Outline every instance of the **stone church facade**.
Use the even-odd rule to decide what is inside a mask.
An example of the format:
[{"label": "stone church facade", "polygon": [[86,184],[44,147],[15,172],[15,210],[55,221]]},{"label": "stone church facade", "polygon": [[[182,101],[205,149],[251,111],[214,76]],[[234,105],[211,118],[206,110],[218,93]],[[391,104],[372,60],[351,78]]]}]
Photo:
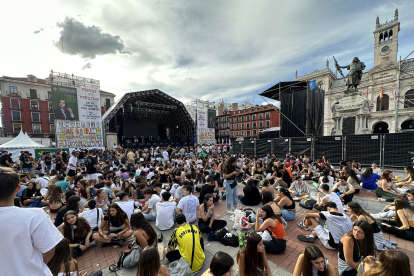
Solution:
[{"label": "stone church facade", "polygon": [[[397,131],[414,130],[414,58],[401,61],[397,61],[398,43],[398,36],[400,29],[400,23],[398,19],[398,10],[395,10],[394,19],[381,24],[377,16],[374,34],[374,66],[363,71],[361,83],[358,87],[359,92],[350,97],[345,96],[345,79],[336,77],[338,74],[329,68],[329,61],[326,62],[326,68],[301,76],[296,75],[295,80],[300,81],[307,81],[316,79],[316,84],[325,91],[324,106],[324,135],[345,135],[345,121],[353,120],[352,125],[355,125],[355,132],[349,134],[388,133],[393,133]],[[399,82],[399,94],[398,103],[395,99],[396,86]],[[383,90],[383,97],[380,101],[381,86]],[[398,104],[398,117],[396,122],[396,109]],[[339,61],[340,66],[346,61]],[[346,75],[348,70],[342,71]],[[368,89],[368,98],[366,96]]]}]

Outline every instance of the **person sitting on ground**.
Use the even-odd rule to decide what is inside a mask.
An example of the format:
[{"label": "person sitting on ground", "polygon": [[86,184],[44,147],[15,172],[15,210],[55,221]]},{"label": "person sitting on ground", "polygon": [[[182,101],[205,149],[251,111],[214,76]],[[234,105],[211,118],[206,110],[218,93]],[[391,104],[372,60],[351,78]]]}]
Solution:
[{"label": "person sitting on ground", "polygon": [[158,195],[153,193],[153,189],[149,188],[147,188],[144,192],[146,204],[141,209],[144,216],[147,220],[151,221],[156,220],[157,212],[156,207],[156,203],[160,201],[161,201],[161,199]]},{"label": "person sitting on ground", "polygon": [[129,197],[129,198],[133,198],[135,190],[134,189],[128,180],[124,180],[122,184],[122,186],[120,190],[116,195],[119,196],[119,194],[123,193],[127,193]]},{"label": "person sitting on ground", "polygon": [[112,190],[111,187],[112,184],[111,181],[107,181],[106,180],[105,185],[102,189],[105,193],[107,197],[109,200],[110,202],[111,200],[116,198],[116,196]]},{"label": "person sitting on ground", "polygon": [[72,195],[74,196],[70,196],[67,200],[67,203],[65,207],[63,207],[57,212],[56,217],[54,223],[55,226],[58,227],[64,222],[63,218],[66,213],[67,212],[72,210],[78,213],[79,209],[79,207],[80,197],[75,195]]},{"label": "person sitting on ground", "polygon": [[189,185],[185,185],[183,188],[183,194],[184,196],[179,202],[176,209],[176,213],[182,212],[185,216],[187,219],[189,223],[193,223],[197,218],[197,212],[199,208],[199,201],[197,197],[191,194],[191,192],[193,188]]},{"label": "person sitting on ground", "polygon": [[[80,180],[84,179],[87,180],[87,173],[86,171],[82,171],[81,174],[77,175],[74,181],[74,185],[77,186],[77,184]],[[86,184],[83,186],[87,186]]]},{"label": "person sitting on ground", "polygon": [[130,199],[127,193],[124,192],[124,193],[119,194],[119,197],[120,201],[115,202],[116,204],[120,206],[123,211],[127,214],[128,220],[130,220],[130,218],[135,208],[134,202],[130,201]]},{"label": "person sitting on ground", "polygon": [[21,201],[23,205],[27,206],[31,204],[37,199],[42,199],[42,196],[39,190],[34,182],[29,182],[27,185],[26,189],[24,189],[21,197]]},{"label": "person sitting on ground", "polygon": [[267,191],[271,193],[272,194],[272,198],[274,198],[274,189],[270,184],[270,183],[269,179],[265,179],[263,182],[263,187],[260,191],[260,196],[263,196],[263,193]]},{"label": "person sitting on ground", "polygon": [[66,193],[66,190],[71,188],[69,187],[71,187],[69,182],[65,181],[65,176],[63,175],[59,175],[58,178],[58,182],[55,183],[56,186],[61,186],[62,188],[63,193]]},{"label": "person sitting on ground", "polygon": [[156,182],[153,187],[154,187],[154,190],[159,197],[161,198],[163,193],[167,191],[166,190],[162,188],[162,183],[160,182]]},{"label": "person sitting on ground", "polygon": [[53,189],[49,196],[47,197],[45,197],[45,199],[41,201],[44,204],[48,205],[50,210],[50,213],[57,213],[64,205],[65,199],[65,195],[62,191],[62,187],[53,185]]},{"label": "person sitting on ground", "polygon": [[149,223],[145,218],[142,213],[132,213],[130,224],[131,224],[131,228],[134,232],[134,236],[135,240],[132,244],[131,248],[123,251],[116,265],[118,268],[122,266],[128,268],[135,266],[138,262],[140,255],[144,248],[151,246],[156,246],[157,242],[157,234]]},{"label": "person sitting on ground", "polygon": [[175,196],[176,189],[177,190],[180,186],[180,185],[179,181],[175,178],[173,178],[172,181],[172,185],[170,191],[171,195],[174,196]]},{"label": "person sitting on ground", "polygon": [[375,191],[376,190],[378,186],[375,182],[381,178],[381,176],[374,173],[373,172],[372,168],[367,168],[363,174],[361,175],[360,179],[362,182],[361,186],[362,186],[363,189],[371,191]]},{"label": "person sitting on ground", "polygon": [[412,275],[410,265],[410,260],[406,253],[400,250],[394,249],[390,249],[382,252],[381,253],[378,260],[375,257],[369,256],[365,258],[358,268],[358,275],[369,276],[383,276],[406,275]]},{"label": "person sitting on ground", "polygon": [[157,214],[156,221],[156,225],[160,231],[171,229],[174,225],[175,210],[176,206],[176,202],[172,201],[171,203],[169,200],[171,196],[170,192],[167,191],[162,194],[162,198],[161,201],[157,202],[156,205]]},{"label": "person sitting on ground", "polygon": [[302,180],[301,176],[296,176],[294,181],[289,189],[289,191],[293,200],[297,200],[299,201],[303,199],[311,197],[310,196],[310,191],[309,186],[307,182]]},{"label": "person sitting on ground", "polygon": [[152,246],[147,246],[142,252],[139,258],[138,265],[137,274],[135,275],[140,276],[145,276],[149,275],[160,276],[170,276],[168,269],[165,265],[161,265],[157,248]]},{"label": "person sitting on ground", "polygon": [[395,182],[397,180],[393,180],[393,175],[392,171],[388,170],[385,170],[380,180],[379,181],[379,185],[375,192],[380,201],[385,201],[392,202],[396,198],[401,197],[404,195],[396,189]]},{"label": "person sitting on ground", "polygon": [[143,202],[144,204],[145,197],[144,192],[146,188],[146,185],[142,183],[140,183],[139,185],[138,183],[138,188],[135,190],[134,195],[135,206],[142,206]]},{"label": "person sitting on ground", "polygon": [[91,191],[89,187],[87,187],[87,180],[85,179],[81,179],[83,180],[79,180],[76,185],[77,185],[77,190],[76,190],[79,197],[84,198],[87,200],[90,200],[91,198]]},{"label": "person sitting on ground", "polygon": [[286,221],[294,220],[296,213],[296,209],[294,200],[292,198],[290,193],[288,189],[284,188],[280,188],[277,193],[277,197],[274,200],[279,206],[281,208],[283,217]]},{"label": "person sitting on ground", "polygon": [[215,214],[214,204],[213,201],[213,197],[211,194],[207,194],[204,199],[203,205],[202,203],[199,208],[200,213],[200,217],[198,221],[198,225],[201,232],[205,233],[209,233],[214,232],[219,229],[224,228],[227,224],[227,222],[223,220],[216,219]]},{"label": "person sitting on ground", "polygon": [[396,236],[405,240],[414,241],[414,207],[410,205],[407,199],[401,198],[395,198],[394,202],[396,214],[394,220],[388,219],[382,219],[382,222],[380,226],[383,231]]},{"label": "person sitting on ground", "polygon": [[[283,223],[286,230],[287,223],[283,220],[281,208],[278,206],[276,202],[274,202],[273,198],[270,192],[264,192],[262,198],[262,206],[268,205],[271,206],[274,213],[275,214],[282,217]],[[250,221],[255,222],[257,214],[252,214],[250,217]],[[263,222],[262,218],[259,218],[259,222],[262,223],[264,223]]]},{"label": "person sitting on ground", "polygon": [[234,259],[228,254],[224,252],[218,251],[213,257],[210,264],[209,269],[200,276],[229,276],[233,275],[233,271]]},{"label": "person sitting on ground", "polygon": [[353,222],[358,221],[365,221],[369,223],[373,229],[374,239],[376,247],[379,251],[381,251],[389,249],[394,249],[398,246],[397,245],[396,243],[390,240],[384,239],[381,231],[379,226],[378,225],[376,220],[367,212],[356,202],[349,202],[347,206],[350,214],[350,218]]},{"label": "person sitting on ground", "polygon": [[69,241],[72,252],[72,256],[75,258],[81,256],[81,254],[77,253],[77,247],[83,251],[87,250],[91,246],[97,243],[93,243],[92,236],[92,230],[89,224],[86,219],[82,217],[78,217],[77,213],[74,211],[68,211],[64,216],[64,223],[58,228],[64,237]]},{"label": "person sitting on ground", "polygon": [[[388,218],[394,218],[396,215],[394,202],[390,204],[384,207],[384,208],[380,213],[376,214],[371,214],[373,218],[377,219]],[[410,205],[414,207],[414,189],[406,191],[407,200],[409,201]]]},{"label": "person sitting on ground", "polygon": [[294,271],[292,276],[317,276],[321,275],[328,276],[336,276],[337,274],[335,269],[333,265],[329,261],[329,260],[325,258],[321,250],[317,246],[313,245],[308,245],[305,249],[304,254],[300,254],[296,263]]},{"label": "person sitting on ground", "polygon": [[289,173],[284,166],[280,166],[278,167],[277,168],[278,172],[282,174],[282,176],[280,177],[274,177],[275,181],[274,180],[273,188],[281,187],[288,188],[289,188],[292,181],[292,179]]},{"label": "person sitting on ground", "polygon": [[340,193],[339,198],[343,200],[345,205],[352,201],[355,190],[351,184],[347,182],[347,177],[345,176],[340,176],[339,179],[338,183],[333,186],[332,192],[339,193]]},{"label": "person sitting on ground", "polygon": [[205,195],[209,194],[213,195],[213,199],[214,203],[218,202],[219,198],[216,193],[217,189],[218,189],[217,184],[209,175],[206,180],[206,183],[202,186],[199,197],[199,202],[201,205],[204,201],[204,199]]},{"label": "person sitting on ground", "polygon": [[308,163],[304,163],[303,166],[303,168],[300,173],[303,177],[304,175],[304,180],[312,180],[314,175],[312,168],[310,167]]},{"label": "person sitting on ground", "polygon": [[406,167],[405,166],[404,171],[409,174],[408,175],[406,178],[399,180],[398,179],[395,183],[398,187],[402,187],[406,186],[408,188],[413,186],[414,178],[414,168],[410,167]]},{"label": "person sitting on ground", "polygon": [[360,184],[361,182],[358,178],[354,171],[350,168],[349,167],[345,167],[345,175],[347,178],[347,182],[351,184],[355,191],[354,194],[358,194],[359,193],[361,188]]},{"label": "person sitting on ground", "polygon": [[[264,205],[262,209],[258,208],[257,213],[256,222],[250,225],[254,225],[256,232],[263,232],[262,235],[263,238],[266,230],[270,237],[270,240],[264,240],[263,242],[265,246],[265,252],[272,254],[280,254],[284,252],[286,248],[286,241],[284,238],[286,234],[282,219],[280,215],[274,214],[272,207],[268,205]],[[262,225],[259,221],[261,217],[263,221]]]},{"label": "person sitting on ground", "polygon": [[111,205],[110,201],[107,196],[104,189],[99,189],[98,188],[97,193],[94,199],[95,200],[97,205],[96,207],[101,209],[104,211],[108,210],[110,203]]},{"label": "person sitting on ground", "polygon": [[329,190],[332,190],[333,188],[334,182],[334,178],[331,176],[330,175],[331,171],[327,168],[324,168],[322,172],[323,176],[319,177],[319,182],[318,180],[319,187],[323,184],[328,184],[329,188]]},{"label": "person sitting on ground", "polygon": [[240,198],[241,203],[247,206],[253,206],[257,205],[261,202],[261,198],[259,190],[254,184],[254,180],[250,179],[247,182],[246,186],[243,188],[243,192],[244,196]]},{"label": "person sitting on ground", "polygon": [[338,212],[343,213],[344,211],[341,200],[337,194],[329,190],[329,185],[327,184],[322,184],[319,189],[320,193],[318,193],[317,203],[316,207],[314,204],[314,208],[318,211],[325,210],[324,206],[329,202],[334,202],[338,208]]},{"label": "person sitting on ground", "polygon": [[[97,232],[99,227],[100,227],[104,211],[99,208],[96,208],[96,202],[93,198],[91,200],[84,204],[80,210],[79,213],[79,217],[82,217],[86,219],[91,227],[93,232]],[[84,208],[88,208],[90,210],[85,211]]]},{"label": "person sitting on ground", "polygon": [[98,176],[98,183],[93,186],[96,189],[100,189],[104,187],[105,186],[105,182],[106,182],[103,175],[99,175],[101,176]]},{"label": "person sitting on ground", "polygon": [[[168,244],[168,248],[164,248],[164,254],[167,258],[170,263],[174,261],[179,260],[182,256],[190,266],[191,270],[191,274],[201,269],[205,259],[203,238],[197,226],[188,223],[185,215],[181,213],[178,213],[175,218],[175,222],[178,228],[174,229]],[[175,249],[178,247],[178,250]]]},{"label": "person sitting on ground", "polygon": [[244,246],[238,251],[236,259],[238,264],[239,270],[239,276],[254,276],[261,275],[272,276],[271,272],[266,255],[265,246],[262,238],[259,234],[255,233],[250,233],[247,237],[247,241],[245,246]]},{"label": "person sitting on ground", "polygon": [[[338,212],[337,205],[333,202],[324,203],[328,211],[323,211],[319,213],[307,213],[304,218],[303,222],[298,222],[298,225],[305,230],[309,231],[309,226],[313,226],[314,230],[308,235],[298,235],[297,237],[300,241],[314,243],[318,237],[321,242],[325,247],[329,249],[334,250],[338,249],[339,243],[340,238],[346,233],[352,230],[352,222],[349,217],[342,213]],[[327,222],[328,229],[324,229],[325,221]]]},{"label": "person sitting on ground", "polygon": [[346,233],[342,237],[339,242],[338,265],[338,271],[341,276],[356,276],[358,267],[363,258],[369,256],[375,256],[376,250],[373,234],[373,230],[371,226],[368,222],[364,221],[357,221],[350,232]]},{"label": "person sitting on ground", "polygon": [[373,171],[373,173],[377,174],[378,175],[382,175],[381,169],[380,169],[376,163],[373,163],[371,167]]},{"label": "person sitting on ground", "polygon": [[123,243],[123,240],[127,239],[132,236],[133,232],[130,228],[129,221],[127,216],[123,210],[116,204],[114,203],[110,205],[108,212],[104,215],[104,223],[102,223],[98,230],[98,232],[93,234],[92,237],[95,241],[103,243],[103,245],[108,244],[117,245],[122,247]]}]

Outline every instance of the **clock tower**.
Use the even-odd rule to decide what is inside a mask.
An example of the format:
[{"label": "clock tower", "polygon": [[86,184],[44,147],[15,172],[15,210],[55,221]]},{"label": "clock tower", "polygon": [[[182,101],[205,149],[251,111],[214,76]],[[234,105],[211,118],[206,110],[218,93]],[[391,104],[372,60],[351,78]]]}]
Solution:
[{"label": "clock tower", "polygon": [[375,42],[374,51],[374,67],[381,64],[386,63],[395,62],[397,61],[398,43],[398,34],[400,30],[400,23],[398,20],[398,9],[396,9],[393,20],[380,24],[378,15],[376,21],[376,27],[374,33]]}]

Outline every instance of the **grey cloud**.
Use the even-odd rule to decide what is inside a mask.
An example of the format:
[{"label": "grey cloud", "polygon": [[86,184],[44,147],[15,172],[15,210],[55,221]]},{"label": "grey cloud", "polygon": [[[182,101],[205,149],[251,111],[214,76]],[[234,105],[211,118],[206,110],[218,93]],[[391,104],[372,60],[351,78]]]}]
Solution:
[{"label": "grey cloud", "polygon": [[92,64],[89,62],[88,62],[82,66],[81,70],[90,69],[92,68]]},{"label": "grey cloud", "polygon": [[37,34],[44,30],[43,28],[38,29],[40,30],[36,30],[35,29],[34,34]]},{"label": "grey cloud", "polygon": [[[126,49],[124,44],[120,37],[121,36],[114,36],[108,33],[102,31],[101,27],[95,26],[87,26],[73,18],[67,17],[64,21],[57,23],[57,27],[61,28],[60,34],[63,39],[63,48],[65,54],[74,55],[78,55],[83,58],[88,58],[93,59],[97,56],[109,54],[125,53],[129,53]],[[54,42],[54,45],[60,50],[62,49],[61,40]]]}]

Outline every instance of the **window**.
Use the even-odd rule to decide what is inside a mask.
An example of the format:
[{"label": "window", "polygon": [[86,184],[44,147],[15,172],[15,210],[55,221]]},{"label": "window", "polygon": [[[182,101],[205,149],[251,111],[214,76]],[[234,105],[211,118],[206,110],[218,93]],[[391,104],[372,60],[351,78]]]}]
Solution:
[{"label": "window", "polygon": [[246,121],[250,121],[250,115],[247,115],[246,117]]},{"label": "window", "polygon": [[239,130],[239,126],[240,125],[236,124],[236,130]]},{"label": "window", "polygon": [[247,137],[250,137],[250,131],[248,129],[247,133]]},{"label": "window", "polygon": [[382,100],[378,95],[377,102],[377,106],[376,111],[390,110],[389,109],[389,96],[385,94],[384,93]]},{"label": "window", "polygon": [[50,127],[50,133],[55,133],[55,128],[54,124],[51,124]]},{"label": "window", "polygon": [[257,127],[257,123],[255,122],[253,122],[253,128],[256,128]]},{"label": "window", "polygon": [[13,133],[15,134],[19,134],[22,127],[22,125],[20,124],[13,124]]},{"label": "window", "polygon": [[269,128],[270,128],[270,121],[268,121],[270,120],[266,121],[266,127]]},{"label": "window", "polygon": [[236,121],[238,124],[239,120],[239,117],[236,117]]},{"label": "window", "polygon": [[243,123],[243,117],[245,116],[240,116],[241,123],[242,121]]},{"label": "window", "polygon": [[265,113],[265,118],[268,119],[270,118],[270,113],[268,112]]},{"label": "window", "polygon": [[256,114],[252,115],[252,120],[256,120],[256,115],[254,115]]},{"label": "window", "polygon": [[51,103],[49,103],[48,107],[49,105],[49,111],[53,111],[53,104]]},{"label": "window", "polygon": [[50,91],[46,92],[49,93],[47,95],[47,99],[50,100],[52,99],[51,92]]},{"label": "window", "polygon": [[231,128],[231,130],[234,130],[234,125],[232,123]]},{"label": "window", "polygon": [[234,123],[233,118],[232,116],[231,121],[232,125]]},{"label": "window", "polygon": [[30,101],[32,111],[33,110],[39,110],[38,102],[36,101]]},{"label": "window", "polygon": [[30,98],[35,99],[37,99],[37,91],[34,89],[30,89]]},{"label": "window", "polygon": [[255,128],[253,131],[253,136],[257,136],[257,132]]},{"label": "window", "polygon": [[234,132],[231,132],[231,137],[234,137]]},{"label": "window", "polygon": [[414,90],[411,90],[405,93],[405,98],[406,100],[404,102],[404,108],[407,108],[414,107]]},{"label": "window", "polygon": [[259,119],[263,119],[263,113],[260,113],[259,115]]},{"label": "window", "polygon": [[9,93],[12,94],[17,94],[17,87],[11,86],[9,86]]},{"label": "window", "polygon": [[259,123],[259,128],[263,128],[263,122],[261,120]]},{"label": "window", "polygon": [[247,123],[246,125],[246,129],[250,129],[250,123]]},{"label": "window", "polygon": [[241,131],[241,134],[244,138],[244,131]]},{"label": "window", "polygon": [[41,132],[41,125],[39,124],[33,124],[33,132],[31,133],[35,133],[40,134]]},{"label": "window", "polygon": [[34,77],[29,77],[29,81],[32,82],[34,82],[34,80],[35,82]]},{"label": "window", "polygon": [[54,122],[54,114],[53,113],[49,113],[49,122]]},{"label": "window", "polygon": [[244,124],[241,124],[241,129],[244,129]]},{"label": "window", "polygon": [[21,121],[21,112],[19,111],[12,111],[12,120],[15,121]]},{"label": "window", "polygon": [[32,121],[35,122],[40,122],[40,116],[38,112],[32,112]]},{"label": "window", "polygon": [[237,130],[236,135],[239,136],[239,131],[238,132]]},{"label": "window", "polygon": [[20,108],[19,99],[10,99],[11,104],[11,108],[14,109],[18,109]]}]

